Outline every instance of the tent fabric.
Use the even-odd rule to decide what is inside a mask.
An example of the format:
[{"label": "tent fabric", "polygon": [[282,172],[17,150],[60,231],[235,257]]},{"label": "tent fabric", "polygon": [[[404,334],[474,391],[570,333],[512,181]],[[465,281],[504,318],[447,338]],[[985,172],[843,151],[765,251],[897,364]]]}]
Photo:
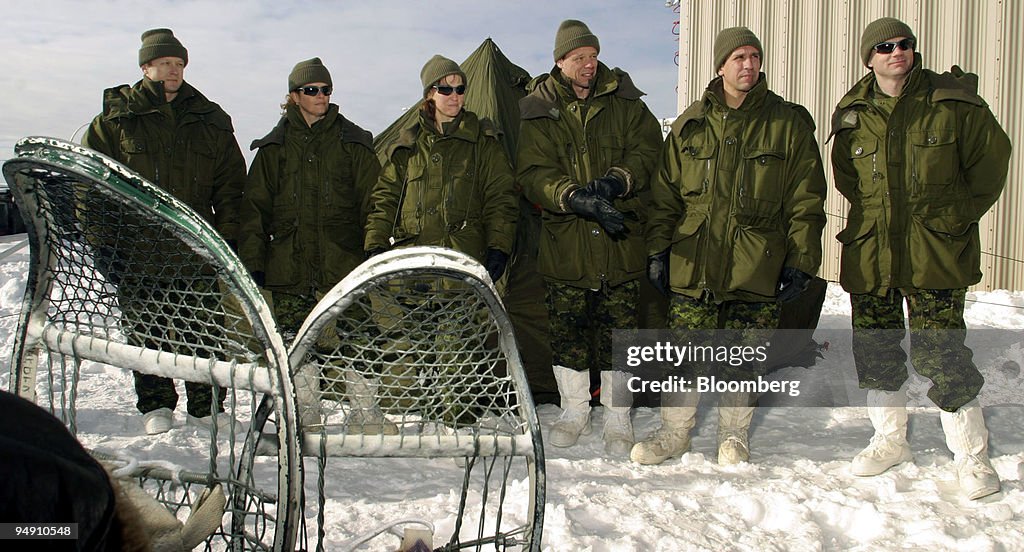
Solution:
[{"label": "tent fabric", "polygon": [[[551,368],[551,353],[543,282],[536,269],[537,246],[540,233],[540,215],[526,200],[521,198],[515,250],[507,275],[498,286],[514,327],[525,371],[536,402],[558,402],[557,388]],[[510,161],[514,166],[519,133],[520,116],[518,103],[526,94],[526,86],[531,80],[530,74],[507,58],[492,39],[488,38],[459,65],[467,76],[466,109],[492,122],[500,133],[500,140]],[[417,121],[420,100],[416,100],[406,112],[374,138],[374,148],[383,164],[386,160],[387,147],[397,139],[402,130]]]}]

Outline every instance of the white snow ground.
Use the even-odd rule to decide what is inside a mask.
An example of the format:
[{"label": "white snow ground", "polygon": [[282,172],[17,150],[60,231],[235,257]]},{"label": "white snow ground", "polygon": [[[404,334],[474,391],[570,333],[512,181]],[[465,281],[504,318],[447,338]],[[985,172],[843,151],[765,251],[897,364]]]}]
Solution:
[{"label": "white snow ground", "polygon": [[[1023,436],[1020,431],[1024,406],[1014,405],[987,408],[991,458],[1003,482],[1003,492],[978,502],[959,497],[935,407],[913,409],[909,435],[915,460],[874,478],[858,478],[849,474],[849,461],[868,441],[872,432],[863,407],[765,407],[756,411],[751,433],[752,463],[721,468],[715,461],[716,416],[703,403],[690,454],[659,466],[644,467],[604,456],[600,434],[603,412],[595,411],[595,431],[571,449],[546,448],[547,490],[543,546],[546,551],[807,550],[954,550],[987,551],[1024,550]],[[327,482],[328,533],[333,547],[380,524],[405,517],[429,518],[439,527],[435,545],[445,541],[452,526],[457,497],[450,484],[462,471],[448,460],[353,460]],[[79,412],[80,436],[88,446],[109,449],[130,448],[148,450],[168,461],[185,463],[209,445],[183,425],[183,401],[179,404],[175,430],[154,438],[142,436],[129,374],[110,367],[91,367],[82,375],[82,395],[89,394],[90,409]],[[11,352],[28,266],[28,247],[3,257],[25,235],[0,237],[0,388],[8,389]],[[1024,292],[971,293],[967,316],[970,328],[1024,329]],[[977,342],[988,334],[974,331],[971,339],[983,372],[1008,363],[1022,364],[1021,332],[1007,345],[1004,332],[998,343]],[[849,301],[838,287],[830,286],[820,328],[849,328]],[[640,438],[657,427],[657,410],[638,408],[633,418]],[[396,549],[399,540],[386,535],[368,543],[364,550]],[[544,428],[558,415],[558,408],[547,404],[538,408]],[[828,356],[839,355],[844,344],[833,342]],[[521,479],[515,484],[521,497],[527,482]]]}]

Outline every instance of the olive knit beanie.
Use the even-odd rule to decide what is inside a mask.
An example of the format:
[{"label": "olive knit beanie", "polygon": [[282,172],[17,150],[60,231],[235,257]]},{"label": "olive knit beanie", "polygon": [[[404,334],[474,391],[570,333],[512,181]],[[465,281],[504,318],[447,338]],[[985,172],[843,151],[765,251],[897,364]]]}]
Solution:
[{"label": "olive knit beanie", "polygon": [[456,74],[462,77],[464,84],[468,85],[467,77],[458,64],[452,60],[439,55],[434,55],[423,67],[420,74],[423,90],[424,97],[426,97],[433,85],[445,77],[452,74]]},{"label": "olive knit beanie", "polygon": [[714,62],[714,72],[717,73],[732,52],[743,46],[751,46],[757,49],[760,55],[762,66],[764,63],[764,52],[760,41],[756,35],[746,27],[733,27],[721,30],[716,37],[713,48]]},{"label": "olive knit beanie", "polygon": [[316,82],[321,82],[333,86],[330,73],[317,56],[308,60],[298,62],[294,67],[288,77],[288,90],[293,91],[305,85]]},{"label": "olive knit beanie", "polygon": [[162,28],[146,30],[141,36],[142,42],[139,52],[139,65],[140,67],[155,59],[163,57],[177,57],[182,59],[187,66],[188,60],[188,55],[187,50],[175,36],[170,29]]},{"label": "olive knit beanie", "polygon": [[863,63],[867,68],[873,51],[874,46],[889,39],[901,36],[912,39],[916,42],[916,37],[909,26],[896,18],[888,17],[884,17],[874,21],[867,26],[862,34],[860,51]]},{"label": "olive knit beanie", "polygon": [[554,48],[553,52],[554,60],[557,61],[573,50],[577,48],[588,46],[595,48],[600,53],[600,45],[598,39],[583,22],[571,19],[563,21],[560,25],[556,34]]}]

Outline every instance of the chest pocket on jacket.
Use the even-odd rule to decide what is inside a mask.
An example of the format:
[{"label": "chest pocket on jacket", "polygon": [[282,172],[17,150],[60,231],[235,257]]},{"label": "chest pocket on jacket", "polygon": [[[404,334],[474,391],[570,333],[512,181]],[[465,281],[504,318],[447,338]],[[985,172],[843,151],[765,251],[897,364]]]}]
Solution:
[{"label": "chest pocket on jacket", "polygon": [[[625,143],[621,136],[609,134],[597,137],[597,145],[603,159],[598,160],[600,164],[599,167],[609,166],[609,167],[621,162],[624,156]],[[595,177],[601,175],[594,175]]]},{"label": "chest pocket on jacket", "polygon": [[399,221],[395,228],[395,239],[401,239],[418,235],[422,228],[422,218],[424,206],[422,202],[425,194],[426,179],[425,170],[420,160],[414,158],[410,158],[405,177],[404,191],[399,200]]},{"label": "chest pocket on jacket", "polygon": [[715,142],[688,142],[683,145],[679,155],[680,161],[680,190],[682,195],[697,195],[706,193],[710,186],[710,179],[711,167],[717,147]]},{"label": "chest pocket on jacket", "polygon": [[908,136],[912,149],[912,176],[915,184],[932,185],[946,185],[951,184],[956,176],[958,161],[958,154],[956,144],[956,138],[952,131],[944,130],[913,132]]},{"label": "chest pocket on jacket", "polygon": [[749,185],[749,189],[745,190],[746,194],[755,197],[776,200],[781,199],[785,188],[783,183],[786,167],[786,156],[784,151],[778,148],[754,146],[748,148],[743,152],[744,166],[747,173],[745,180]]},{"label": "chest pocket on jacket", "polygon": [[881,173],[876,173],[876,165],[877,161],[876,154],[878,147],[878,142],[875,138],[851,139],[850,146],[849,157],[854,167],[859,178],[859,190],[862,195],[871,195],[872,191],[874,187],[873,183],[881,178]]}]

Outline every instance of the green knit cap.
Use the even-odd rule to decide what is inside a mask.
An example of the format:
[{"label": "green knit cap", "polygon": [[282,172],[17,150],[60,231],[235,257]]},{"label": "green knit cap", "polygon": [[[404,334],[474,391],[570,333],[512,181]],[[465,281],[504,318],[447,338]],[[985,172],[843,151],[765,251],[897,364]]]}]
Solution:
[{"label": "green knit cap", "polygon": [[764,52],[760,41],[756,35],[746,27],[733,27],[721,30],[716,37],[713,48],[714,62],[714,72],[717,73],[733,51],[743,46],[751,46],[757,49],[760,55],[762,66],[764,63]]},{"label": "green knit cap", "polygon": [[462,77],[464,84],[468,85],[467,77],[458,64],[452,60],[439,55],[434,55],[423,67],[420,74],[423,90],[424,97],[426,97],[432,87],[442,79],[449,75],[456,74]]},{"label": "green knit cap", "polygon": [[600,53],[600,45],[598,39],[583,22],[576,20],[569,19],[561,23],[556,34],[553,54],[555,62],[562,59],[565,55],[577,48],[588,46],[595,48]]},{"label": "green knit cap", "polygon": [[862,34],[860,51],[863,63],[867,68],[873,51],[874,46],[889,39],[901,36],[912,39],[916,42],[916,37],[909,26],[896,18],[888,17],[884,17],[874,21],[867,26]]},{"label": "green knit cap", "polygon": [[163,57],[177,57],[182,59],[187,66],[188,60],[188,55],[187,50],[175,36],[170,29],[162,28],[146,30],[141,36],[142,42],[139,52],[139,65],[140,67],[155,59]]},{"label": "green knit cap", "polygon": [[317,56],[308,60],[301,61],[296,64],[289,75],[288,80],[288,90],[293,91],[309,83],[320,82],[333,86],[330,73]]}]

